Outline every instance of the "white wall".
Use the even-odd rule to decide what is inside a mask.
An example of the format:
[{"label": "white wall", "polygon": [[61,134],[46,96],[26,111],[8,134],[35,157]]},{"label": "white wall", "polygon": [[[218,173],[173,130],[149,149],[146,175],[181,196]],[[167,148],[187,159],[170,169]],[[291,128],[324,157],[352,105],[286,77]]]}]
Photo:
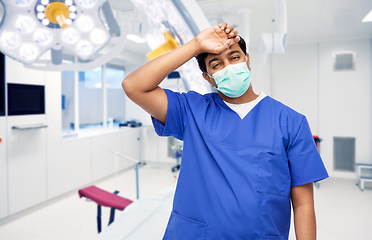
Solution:
[{"label": "white wall", "polygon": [[273,91],[271,95],[272,97],[277,99],[288,106],[303,114],[307,117],[309,124],[314,135],[318,135],[318,94],[317,43],[308,43],[306,44],[298,44],[290,45],[286,53],[273,55],[272,80],[272,87]]},{"label": "white wall", "polygon": [[0,117],[0,138],[2,138],[2,142],[0,144],[0,219],[6,217],[8,214],[8,196],[7,177],[8,179],[7,170],[7,150],[6,146],[7,142],[6,129],[6,118],[4,117]]},{"label": "white wall", "polygon": [[271,70],[272,66],[271,56],[269,54],[265,65],[261,60],[258,55],[258,48],[250,47],[249,50],[250,63],[251,67],[252,81],[253,90],[257,93],[259,93],[263,92],[266,94],[271,96],[272,88]]},{"label": "white wall", "polygon": [[[371,141],[371,74],[371,59],[370,38],[360,40],[338,41],[329,42],[296,44],[289,45],[285,55],[273,55],[272,68],[272,97],[302,113],[308,118],[311,129],[314,135],[319,135],[323,140],[321,144],[321,153],[324,162],[331,176],[340,177],[355,178],[355,173],[337,171],[333,171],[333,137],[356,137],[356,162],[371,163],[371,155],[370,151]],[[333,72],[333,54],[339,51],[356,51],[356,71]]]},{"label": "white wall", "polygon": [[[47,200],[46,191],[46,129],[18,130],[11,129],[14,126],[19,126],[33,124],[46,124],[46,116],[44,114],[40,115],[8,116],[6,125],[8,142],[7,143],[8,183],[9,215],[15,213]],[[45,85],[45,74],[46,73],[24,68],[22,64],[7,57],[5,62],[6,68],[6,82],[11,83],[34,84],[41,85]]]},{"label": "white wall", "polygon": [[[320,134],[324,139],[322,143],[322,151],[323,157],[329,169],[333,169],[333,137],[356,137],[356,162],[367,163],[371,162],[370,149],[370,113],[371,109],[370,100],[370,70],[371,66],[370,51],[370,39],[359,40],[330,42],[323,42],[319,44],[319,99],[320,105],[319,110]],[[354,51],[356,54],[356,67],[355,71],[333,72],[333,54],[337,52],[343,52],[345,51]],[[354,177],[354,174],[347,174],[332,172],[336,176],[347,176]]]},{"label": "white wall", "polygon": [[[369,93],[370,99],[370,107],[372,108],[372,65],[372,37],[370,40],[370,67],[369,65],[370,71],[370,95]],[[372,165],[372,110],[371,108],[370,110],[370,149],[370,159],[369,163],[371,163]]]}]

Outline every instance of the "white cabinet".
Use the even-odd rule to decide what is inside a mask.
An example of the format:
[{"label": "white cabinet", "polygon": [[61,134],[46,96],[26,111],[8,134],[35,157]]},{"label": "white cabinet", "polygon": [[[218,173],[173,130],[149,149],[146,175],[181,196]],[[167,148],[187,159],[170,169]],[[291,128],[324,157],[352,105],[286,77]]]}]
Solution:
[{"label": "white cabinet", "polygon": [[[56,143],[48,139],[48,162],[47,167],[48,176],[47,180],[48,200],[88,184],[91,180],[91,140],[88,138],[83,138],[81,139],[77,139],[70,141],[62,141],[60,140]],[[50,145],[49,142],[55,143]],[[59,134],[57,137],[61,138]]]},{"label": "white cabinet", "polygon": [[6,143],[7,139],[6,134],[6,118],[4,117],[0,117],[0,140],[1,138],[0,147],[0,220],[8,215],[8,202],[7,183],[7,150]]},{"label": "white cabinet", "polygon": [[[140,136],[141,128],[124,128],[123,132],[122,133],[122,141],[123,147],[122,154],[136,160],[142,161],[140,158]],[[127,168],[134,165],[134,163],[123,159],[122,162],[121,169]]]},{"label": "white cabinet", "polygon": [[13,214],[42,202],[46,200],[46,144],[46,128],[19,130],[12,129],[12,126],[21,126],[33,124],[45,124],[46,122],[45,115],[29,115],[27,116],[16,116],[8,117],[7,127],[8,139],[8,177],[9,199],[9,214]]},{"label": "white cabinet", "polygon": [[141,136],[141,157],[143,161],[155,162],[172,163],[176,164],[176,160],[168,155],[168,138],[166,137],[159,137],[156,133],[153,126],[149,125],[147,126],[142,127]]},{"label": "white cabinet", "polygon": [[[115,173],[115,155],[109,151],[113,150],[134,159],[139,160],[139,142],[140,128],[122,128],[121,131],[109,133],[97,136],[92,137],[91,140],[92,150],[91,148],[92,156],[92,182],[108,176],[111,174]],[[124,159],[118,158],[118,170],[124,169],[134,165],[134,163],[130,161]]]},{"label": "white cabinet", "polygon": [[95,181],[114,173],[115,169],[114,159],[114,155],[109,151],[112,150],[119,152],[122,152],[122,143],[121,132],[114,133],[110,133],[97,136],[91,138],[91,142],[92,150],[91,148],[92,158],[92,181]]},{"label": "white cabinet", "polygon": [[157,162],[159,161],[158,157],[159,145],[158,147],[159,138],[156,133],[154,129],[155,128],[150,125],[142,127],[141,132],[141,160],[146,161],[153,162]]}]

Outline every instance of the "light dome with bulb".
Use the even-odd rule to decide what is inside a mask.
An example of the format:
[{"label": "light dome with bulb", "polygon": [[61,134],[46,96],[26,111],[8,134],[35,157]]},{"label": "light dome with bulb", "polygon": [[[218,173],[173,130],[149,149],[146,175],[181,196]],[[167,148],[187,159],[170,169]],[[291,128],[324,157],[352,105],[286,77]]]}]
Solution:
[{"label": "light dome with bulb", "polygon": [[0,3],[4,6],[5,12],[0,25],[0,51],[6,55],[14,59],[23,63],[30,64],[36,60],[44,53],[49,50],[54,51],[61,51],[64,49],[74,53],[84,61],[104,47],[110,41],[111,37],[109,30],[105,26],[99,14],[100,9],[107,0],[0,0]]}]

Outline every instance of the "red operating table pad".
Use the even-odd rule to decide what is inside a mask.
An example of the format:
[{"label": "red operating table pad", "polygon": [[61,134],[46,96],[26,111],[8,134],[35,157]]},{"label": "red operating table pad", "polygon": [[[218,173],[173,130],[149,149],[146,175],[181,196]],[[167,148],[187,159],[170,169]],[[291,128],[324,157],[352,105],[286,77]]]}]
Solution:
[{"label": "red operating table pad", "polygon": [[93,185],[80,190],[79,189],[79,194],[80,198],[84,196],[85,197],[90,199],[95,202],[99,205],[107,207],[114,208],[119,210],[123,210],[134,201],[130,200],[119,196],[101,189]]}]

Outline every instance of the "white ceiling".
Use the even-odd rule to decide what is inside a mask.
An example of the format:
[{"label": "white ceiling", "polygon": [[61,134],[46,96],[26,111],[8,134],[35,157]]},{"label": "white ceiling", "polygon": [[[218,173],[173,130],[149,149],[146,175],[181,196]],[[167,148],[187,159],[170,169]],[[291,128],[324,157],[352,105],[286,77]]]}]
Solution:
[{"label": "white ceiling", "polygon": [[[307,42],[327,41],[349,39],[372,38],[372,22],[362,23],[362,20],[372,8],[372,0],[287,0],[288,44]],[[239,23],[238,12],[242,10],[250,9],[250,47],[258,46],[259,39],[262,33],[275,31],[276,27],[275,18],[275,13],[276,9],[274,0],[196,0],[212,26],[213,25],[223,22],[233,25],[239,30]],[[114,8],[122,10],[124,15],[128,17],[133,15],[134,5],[128,0],[110,0],[110,4]],[[148,50],[143,45],[129,44],[130,50],[141,53]]]},{"label": "white ceiling", "polygon": [[[362,24],[362,20],[372,8],[372,0],[287,0],[288,43],[323,41],[347,39],[372,38],[372,22]],[[274,22],[276,9],[274,0],[196,0],[212,25],[218,23],[222,20],[234,25],[239,29],[239,21],[237,12],[243,9],[251,9],[250,28],[251,45],[257,45],[262,32],[267,32],[274,31],[276,27]]]},{"label": "white ceiling", "polygon": [[[372,0],[287,0],[288,42],[289,44],[305,42],[330,41],[335,40],[372,38],[372,22],[362,23],[362,20],[372,8]],[[250,9],[250,27],[249,31],[251,48],[257,46],[262,33],[275,31],[276,26],[275,19],[275,0],[196,0],[212,26],[213,25],[223,22],[233,25],[239,30],[239,26],[238,11]],[[109,0],[112,7],[117,10],[116,15],[120,14],[121,19],[133,20],[134,16],[134,4],[129,0]],[[145,44],[138,44],[128,41],[125,47],[126,51],[134,52],[143,55],[149,52],[150,48]]]}]

